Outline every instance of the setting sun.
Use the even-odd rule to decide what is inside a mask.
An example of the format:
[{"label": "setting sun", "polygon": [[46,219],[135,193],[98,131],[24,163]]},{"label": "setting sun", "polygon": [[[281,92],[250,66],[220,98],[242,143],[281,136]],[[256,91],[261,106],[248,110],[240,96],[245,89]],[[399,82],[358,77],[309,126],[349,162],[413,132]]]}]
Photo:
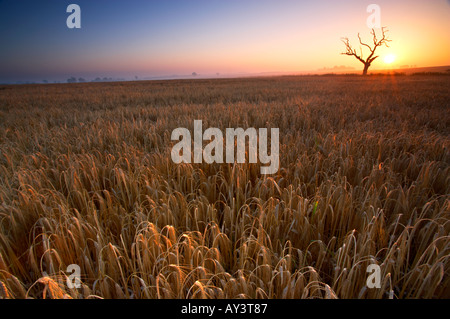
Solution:
[{"label": "setting sun", "polygon": [[391,64],[395,61],[396,57],[396,56],[392,54],[389,54],[384,57],[384,62],[387,64]]}]

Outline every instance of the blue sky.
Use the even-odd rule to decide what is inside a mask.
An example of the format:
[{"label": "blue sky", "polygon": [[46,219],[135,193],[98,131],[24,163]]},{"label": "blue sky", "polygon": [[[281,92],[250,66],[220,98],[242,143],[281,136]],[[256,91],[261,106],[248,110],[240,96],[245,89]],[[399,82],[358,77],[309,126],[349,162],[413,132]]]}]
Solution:
[{"label": "blue sky", "polygon": [[[97,76],[117,77],[152,76],[198,73],[203,74],[220,74],[274,72],[299,72],[340,65],[359,68],[358,62],[339,54],[342,49],[341,36],[356,36],[357,32],[368,35],[366,6],[374,1],[349,0],[345,1],[245,0],[183,0],[148,1],[98,0],[54,0],[40,1],[2,0],[0,4],[0,82],[24,80],[63,79],[73,76],[91,79]],[[377,1],[381,8],[383,25],[388,25],[397,46],[393,48],[399,57],[398,64],[427,66],[450,64],[442,51],[450,48],[450,6],[447,0],[436,0],[428,1],[408,0],[390,1]],[[66,8],[73,2],[81,7],[81,29],[69,29],[66,25]],[[424,47],[433,52],[418,54]]]}]

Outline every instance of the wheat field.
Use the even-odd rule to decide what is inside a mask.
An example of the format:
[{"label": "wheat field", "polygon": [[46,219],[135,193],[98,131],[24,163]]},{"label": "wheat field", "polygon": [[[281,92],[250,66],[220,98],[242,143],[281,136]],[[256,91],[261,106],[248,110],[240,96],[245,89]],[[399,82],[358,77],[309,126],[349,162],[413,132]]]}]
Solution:
[{"label": "wheat field", "polygon": [[[446,76],[295,76],[256,78],[1,86],[0,95],[0,298],[244,298],[281,299],[306,298],[449,298],[450,294],[449,266],[450,262],[450,77]],[[179,127],[192,128],[194,120],[202,120],[204,127],[280,128],[280,168],[275,175],[260,175],[260,164],[174,164],[171,159],[171,131]],[[381,288],[368,288],[366,268],[371,264],[380,265]],[[80,265],[81,288],[67,288],[67,267],[72,264]]]}]

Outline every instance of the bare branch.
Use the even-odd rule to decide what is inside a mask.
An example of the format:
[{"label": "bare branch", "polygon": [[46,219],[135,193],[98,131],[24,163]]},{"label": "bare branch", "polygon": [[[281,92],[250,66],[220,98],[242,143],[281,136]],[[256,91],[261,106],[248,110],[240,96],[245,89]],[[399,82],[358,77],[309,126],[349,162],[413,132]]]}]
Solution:
[{"label": "bare branch", "polygon": [[377,46],[377,39],[376,34],[374,29],[373,27],[371,33],[373,37],[373,42],[376,48]]},{"label": "bare branch", "polygon": [[377,56],[373,57],[368,60],[369,64],[371,64],[375,59],[379,57],[380,56]]},{"label": "bare branch", "polygon": [[[388,31],[385,27],[381,27],[381,37],[379,40],[373,27],[371,32],[373,43],[373,47],[366,43],[362,41],[360,34],[358,32],[358,37],[360,45],[361,45],[360,50],[360,55],[357,54],[355,49],[351,45],[348,38],[341,38],[346,47],[346,52],[340,53],[349,56],[353,56],[357,59],[364,64],[364,68],[363,75],[367,74],[367,71],[373,61],[380,56],[374,56],[376,49],[384,44],[387,47],[389,47],[388,43],[392,41],[385,36]],[[363,59],[362,46],[367,47],[370,53],[366,59]]]},{"label": "bare branch", "polygon": [[374,29],[373,28],[371,33],[373,36],[373,40],[375,47],[378,47],[383,45],[383,44],[389,47],[387,43],[392,41],[386,37],[386,32],[388,32],[389,31],[384,29],[386,28],[384,27],[381,28],[382,34],[382,38],[379,40],[378,40]]},{"label": "bare branch", "polygon": [[360,44],[366,46],[372,53],[372,48],[367,44],[362,42],[361,38],[359,33],[358,32],[358,37]]},{"label": "bare branch", "polygon": [[347,38],[341,38],[342,42],[345,44],[346,48],[347,51],[340,54],[346,55],[353,56],[363,63],[365,63],[365,62],[362,58],[362,57],[357,54],[355,49],[352,48],[349,42],[349,39]]}]

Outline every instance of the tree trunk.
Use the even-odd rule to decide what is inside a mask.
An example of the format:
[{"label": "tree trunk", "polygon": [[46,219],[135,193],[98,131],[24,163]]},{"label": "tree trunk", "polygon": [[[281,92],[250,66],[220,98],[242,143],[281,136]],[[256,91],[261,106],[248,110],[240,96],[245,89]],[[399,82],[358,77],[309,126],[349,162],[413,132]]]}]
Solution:
[{"label": "tree trunk", "polygon": [[368,70],[370,66],[370,65],[369,63],[365,63],[364,66],[363,74],[364,76],[367,75]]}]

